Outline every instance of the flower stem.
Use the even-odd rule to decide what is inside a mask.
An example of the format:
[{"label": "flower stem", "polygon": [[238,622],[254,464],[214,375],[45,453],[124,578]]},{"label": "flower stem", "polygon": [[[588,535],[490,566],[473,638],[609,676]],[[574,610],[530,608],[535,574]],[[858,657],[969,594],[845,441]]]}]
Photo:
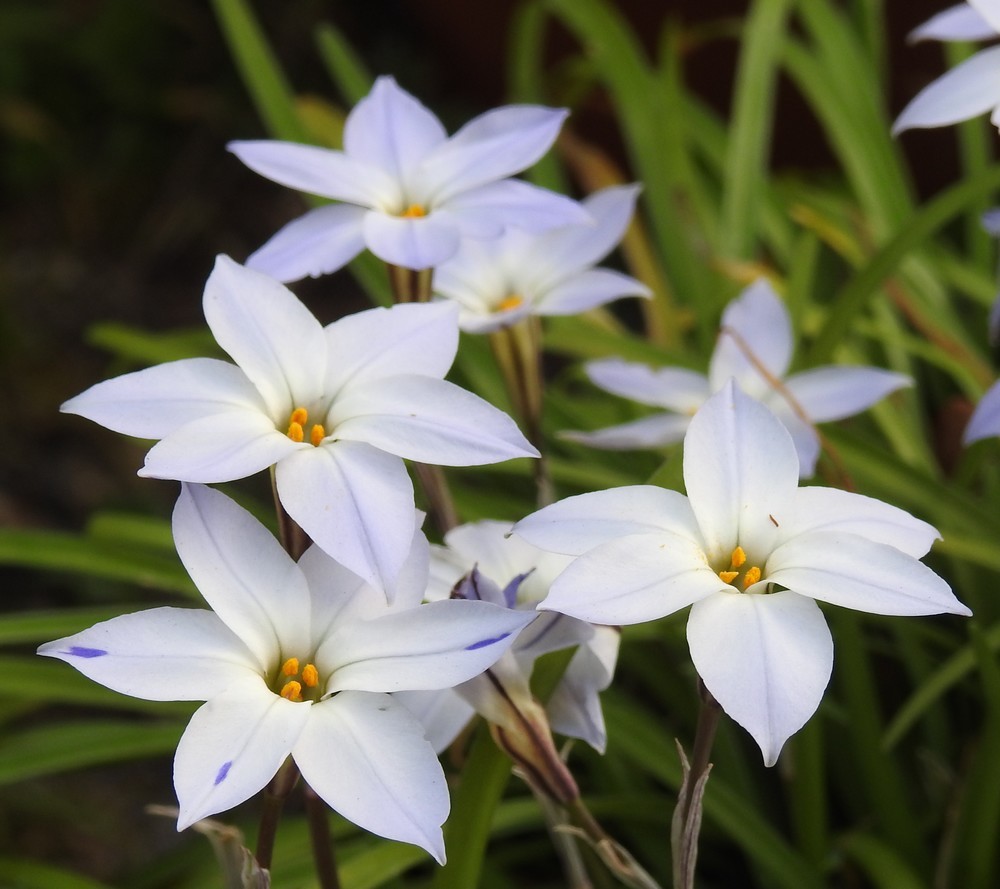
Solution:
[{"label": "flower stem", "polygon": [[337,869],[333,838],[330,830],[328,812],[326,804],[308,784],[304,784],[304,793],[310,836],[320,889],[341,889]]},{"label": "flower stem", "polygon": [[387,263],[387,269],[395,303],[420,302],[429,302],[432,294],[432,284],[433,268],[417,270],[392,265]]},{"label": "flower stem", "polygon": [[682,762],[683,779],[671,825],[671,843],[673,859],[673,889],[693,889],[702,814],[702,799],[711,767],[710,754],[722,712],[721,708],[699,677],[698,684],[701,702],[696,729],[692,757],[689,764],[682,748],[678,747]]},{"label": "flower stem", "polygon": [[298,780],[299,772],[293,760],[289,757],[279,769],[265,791],[260,825],[258,835],[255,856],[260,868],[270,869],[277,827],[285,801]]}]

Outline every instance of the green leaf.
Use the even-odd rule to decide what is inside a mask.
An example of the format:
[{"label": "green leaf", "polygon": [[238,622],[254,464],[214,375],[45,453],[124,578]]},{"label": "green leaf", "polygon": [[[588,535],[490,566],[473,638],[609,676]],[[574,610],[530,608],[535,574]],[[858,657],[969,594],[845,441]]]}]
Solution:
[{"label": "green leaf", "polygon": [[32,861],[22,858],[13,858],[5,857],[0,859],[0,885],[5,889],[65,889],[112,889],[108,884],[83,876],[53,865]]}]

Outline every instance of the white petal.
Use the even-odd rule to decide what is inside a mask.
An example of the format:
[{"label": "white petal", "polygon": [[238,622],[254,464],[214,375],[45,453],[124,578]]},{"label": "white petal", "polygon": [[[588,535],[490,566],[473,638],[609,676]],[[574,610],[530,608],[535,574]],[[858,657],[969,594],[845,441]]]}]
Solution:
[{"label": "white petal", "polygon": [[483,602],[449,600],[430,603],[370,620],[340,627],[318,650],[316,656],[335,671],[327,690],[392,691],[451,687],[480,673],[495,662],[512,644],[517,633],[535,618],[535,613],[514,611]]},{"label": "white petal", "polygon": [[411,547],[415,525],[412,485],[401,459],[360,442],[341,441],[301,451],[282,461],[276,468],[276,485],[282,505],[314,542],[340,563],[392,598],[396,582]]},{"label": "white petal", "polygon": [[933,127],[951,124],[980,115],[1000,104],[1000,47],[991,47],[977,53],[934,81],[915,96],[904,109],[895,122],[892,129],[893,135],[914,127]]},{"label": "white petal", "polygon": [[480,115],[467,123],[446,142],[428,156],[418,173],[428,192],[437,203],[443,203],[463,192],[512,175],[532,165],[546,153],[554,141],[568,113],[566,110],[524,105],[497,108]]},{"label": "white petal", "polygon": [[511,652],[524,673],[530,674],[534,661],[545,654],[583,644],[590,641],[594,634],[592,624],[556,612],[531,612],[535,617],[519,634]]},{"label": "white petal", "polygon": [[376,165],[401,182],[427,154],[446,140],[446,131],[436,116],[408,92],[400,88],[391,76],[381,76],[376,81],[370,93],[353,108],[346,119],[343,134],[345,151],[352,158]]},{"label": "white petal", "polygon": [[400,199],[399,185],[387,173],[361,158],[349,157],[342,152],[314,146],[273,140],[234,141],[227,144],[227,148],[252,170],[278,183],[308,193],[363,206],[377,206]]},{"label": "white petal", "polygon": [[310,717],[311,705],[307,703],[293,703],[269,691],[259,677],[209,701],[195,712],[179,743],[174,760],[174,783],[180,808],[178,831],[201,819],[232,808],[261,790],[274,775],[288,755]]},{"label": "white petal", "polygon": [[377,257],[390,264],[413,270],[421,270],[435,267],[451,257],[458,249],[459,231],[452,218],[431,212],[428,216],[417,218],[400,217],[373,210],[366,213],[363,222],[363,232],[366,245]]},{"label": "white petal", "polygon": [[774,378],[782,379],[790,363],[793,349],[792,327],[786,308],[767,280],[762,278],[757,280],[728,305],[721,318],[719,338],[710,361],[709,380],[712,391],[717,391],[731,377],[736,379],[744,391],[756,398],[761,398],[771,391],[772,386],[754,364],[759,364]]},{"label": "white petal", "polygon": [[995,33],[1000,33],[1000,2],[997,0],[968,0],[968,4],[992,27]]},{"label": "white petal", "polygon": [[243,370],[261,393],[271,412],[272,421],[284,423],[296,407],[309,406],[320,396],[326,364],[326,342],[322,327],[309,310],[286,287],[264,274],[241,266],[225,256],[220,256],[206,284],[203,303],[206,319],[217,341]]},{"label": "white petal", "polygon": [[790,435],[799,458],[799,478],[813,477],[821,451],[821,444],[818,432],[812,424],[806,422],[791,409],[786,400],[777,395],[764,402],[784,426]]},{"label": "white petal", "polygon": [[684,477],[689,499],[705,541],[709,560],[719,570],[726,567],[735,546],[742,545],[751,564],[760,564],[771,550],[786,509],[790,506],[798,482],[799,460],[787,430],[768,409],[729,384],[706,403],[691,421],[684,443]]},{"label": "white petal", "polygon": [[635,624],[665,616],[728,587],[707,564],[699,547],[690,539],[666,532],[617,539],[590,550],[578,558],[553,582],[550,593],[539,607],[545,610],[554,610],[593,623],[611,625]]},{"label": "white petal", "polygon": [[351,387],[350,391],[334,402],[329,415],[330,424],[337,439],[363,441],[389,453],[430,464],[459,466],[492,463],[518,457],[537,456],[537,452],[523,436],[511,418],[477,396],[447,381],[413,375],[381,379]]},{"label": "white petal", "polygon": [[218,359],[194,358],[166,363],[114,378],[95,385],[62,405],[60,411],[85,417],[113,431],[142,438],[157,439],[165,437],[186,423],[235,409],[263,411],[265,406],[257,390],[238,367]]},{"label": "white petal", "polygon": [[293,756],[306,782],[327,804],[350,821],[378,835],[423,847],[443,865],[445,855],[441,826],[449,813],[449,797],[442,769],[416,718],[390,696],[355,692],[344,692],[315,706],[306,727],[295,745]]},{"label": "white petal", "polygon": [[247,258],[246,266],[282,282],[294,282],[307,276],[316,277],[334,272],[346,264],[364,249],[363,220],[366,210],[352,205],[339,204],[318,207],[287,224]]},{"label": "white petal", "polygon": [[667,367],[655,369],[640,363],[629,362],[616,358],[586,362],[584,369],[589,379],[597,386],[609,392],[641,403],[664,408],[682,413],[693,414],[711,394],[707,379],[703,374],[680,368]]},{"label": "white petal", "polygon": [[1000,435],[1000,382],[997,382],[985,393],[976,408],[963,434],[963,442],[967,445],[979,440]]},{"label": "white petal", "polygon": [[528,232],[539,233],[561,226],[592,223],[593,221],[581,204],[565,196],[520,180],[509,179],[485,185],[452,198],[443,209],[461,230],[464,237],[496,237],[496,229],[511,226]]},{"label": "white petal", "polygon": [[682,440],[691,419],[686,415],[662,413],[625,423],[588,432],[576,431],[563,431],[558,434],[560,438],[598,448],[610,450],[653,449],[664,447]]},{"label": "white petal", "polygon": [[155,445],[147,455],[139,476],[205,483],[229,481],[246,477],[274,465],[292,453],[309,446],[294,442],[286,435],[277,431],[268,416],[256,410],[231,410],[184,425]]},{"label": "white petal", "polygon": [[91,679],[118,692],[140,698],[159,701],[206,700],[218,694],[231,684],[259,673],[257,661],[240,639],[212,611],[164,607],[121,616],[99,623],[87,630],[43,645],[38,650],[38,654],[62,659]]},{"label": "white petal", "polygon": [[785,382],[787,389],[812,422],[819,423],[843,419],[865,410],[892,392],[913,384],[912,379],[906,375],[870,367],[829,366],[817,368],[790,376]]},{"label": "white petal", "polygon": [[956,599],[945,581],[917,559],[887,544],[872,542],[853,533],[818,531],[794,537],[771,553],[764,571],[766,580],[788,588],[802,595],[857,610],[889,615],[923,615],[943,613],[970,615],[970,610]]},{"label": "white petal", "polygon": [[643,284],[632,277],[611,269],[595,268],[583,272],[561,283],[538,298],[535,307],[538,314],[555,316],[579,313],[623,297],[632,296],[651,297],[651,291]]},{"label": "white petal", "polygon": [[778,545],[798,535],[816,531],[834,531],[855,534],[873,542],[889,545],[915,558],[925,555],[940,536],[935,528],[898,508],[869,497],[832,488],[812,486],[798,489],[786,520],[779,529],[777,541]]},{"label": "white petal", "polygon": [[760,746],[767,767],[774,764],[785,741],[805,723],[818,707],[832,671],[833,655],[832,639],[822,613],[814,602],[786,591],[767,595],[724,593],[694,604],[686,627],[692,660],[705,685],[729,716],[745,728]]},{"label": "white petal", "polygon": [[308,586],[302,573],[274,536],[249,513],[219,491],[198,485],[184,485],[175,508],[173,518],[173,532],[178,554],[202,595],[219,616],[255,654],[264,670],[274,669],[280,657],[301,656],[296,652],[308,653],[310,642],[310,598]]},{"label": "white petal", "polygon": [[687,498],[676,492],[653,486],[643,485],[617,488],[569,497],[535,512],[515,524],[512,531],[539,548],[569,555],[579,555],[597,546],[627,535],[646,534],[667,531],[697,539],[699,531]]},{"label": "white petal", "polygon": [[444,751],[454,740],[475,714],[474,708],[452,689],[406,691],[394,693],[393,697],[406,708],[420,721],[428,741],[438,755]]},{"label": "white petal", "polygon": [[329,364],[325,386],[327,392],[334,395],[349,384],[360,384],[398,374],[415,374],[442,379],[450,368],[456,354],[459,340],[456,307],[446,303],[396,305],[390,308],[376,308],[348,315],[329,325],[326,329]]},{"label": "white petal", "polygon": [[945,41],[974,41],[989,40],[997,37],[997,30],[993,27],[974,9],[965,2],[951,7],[933,16],[908,35],[908,41],[915,42],[931,39]]}]

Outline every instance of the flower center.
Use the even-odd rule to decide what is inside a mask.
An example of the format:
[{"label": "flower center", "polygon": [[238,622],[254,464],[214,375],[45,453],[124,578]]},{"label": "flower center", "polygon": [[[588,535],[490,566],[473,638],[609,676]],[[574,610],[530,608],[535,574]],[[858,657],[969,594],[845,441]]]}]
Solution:
[{"label": "flower center", "polygon": [[[303,442],[305,438],[305,427],[308,421],[308,412],[306,408],[299,407],[292,411],[286,435],[295,442]],[[312,424],[309,433],[310,443],[314,446],[318,446],[326,436],[325,430],[322,424]]]},{"label": "flower center", "polygon": [[510,311],[516,309],[524,304],[524,298],[518,294],[512,294],[505,297],[496,304],[494,311],[498,313]]},{"label": "flower center", "polygon": [[425,207],[419,204],[412,204],[398,215],[402,218],[422,218],[427,216],[428,212]]},{"label": "flower center", "polygon": [[747,565],[748,559],[746,554],[742,547],[738,546],[732,552],[729,570],[718,571],[718,575],[724,582],[744,591],[762,578],[762,572],[760,567],[755,565]]},{"label": "flower center", "polygon": [[294,702],[301,702],[305,700],[317,700],[319,696],[319,672],[313,663],[307,663],[300,668],[300,662],[298,658],[290,657],[282,664],[274,689],[280,696]]}]

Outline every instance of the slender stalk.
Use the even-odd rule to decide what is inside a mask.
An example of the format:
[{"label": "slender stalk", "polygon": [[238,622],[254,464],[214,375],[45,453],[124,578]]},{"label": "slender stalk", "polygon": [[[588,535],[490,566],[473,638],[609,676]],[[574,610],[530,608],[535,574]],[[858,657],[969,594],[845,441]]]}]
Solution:
[{"label": "slender stalk", "polygon": [[330,829],[328,811],[326,804],[307,783],[303,787],[310,836],[320,889],[340,889],[333,839]]},{"label": "slender stalk", "polygon": [[398,266],[387,264],[391,289],[396,303],[419,302],[427,302],[431,299],[433,268],[414,270]]},{"label": "slender stalk", "polygon": [[272,494],[276,512],[280,542],[282,546],[295,561],[299,558],[311,544],[311,539],[291,517],[284,508],[279,499],[276,486],[274,467],[271,466],[271,482]]},{"label": "slender stalk", "polygon": [[299,772],[293,760],[288,757],[269,784],[264,794],[263,807],[257,841],[255,857],[260,867],[264,869],[270,869],[277,827],[285,801],[298,780]]}]

